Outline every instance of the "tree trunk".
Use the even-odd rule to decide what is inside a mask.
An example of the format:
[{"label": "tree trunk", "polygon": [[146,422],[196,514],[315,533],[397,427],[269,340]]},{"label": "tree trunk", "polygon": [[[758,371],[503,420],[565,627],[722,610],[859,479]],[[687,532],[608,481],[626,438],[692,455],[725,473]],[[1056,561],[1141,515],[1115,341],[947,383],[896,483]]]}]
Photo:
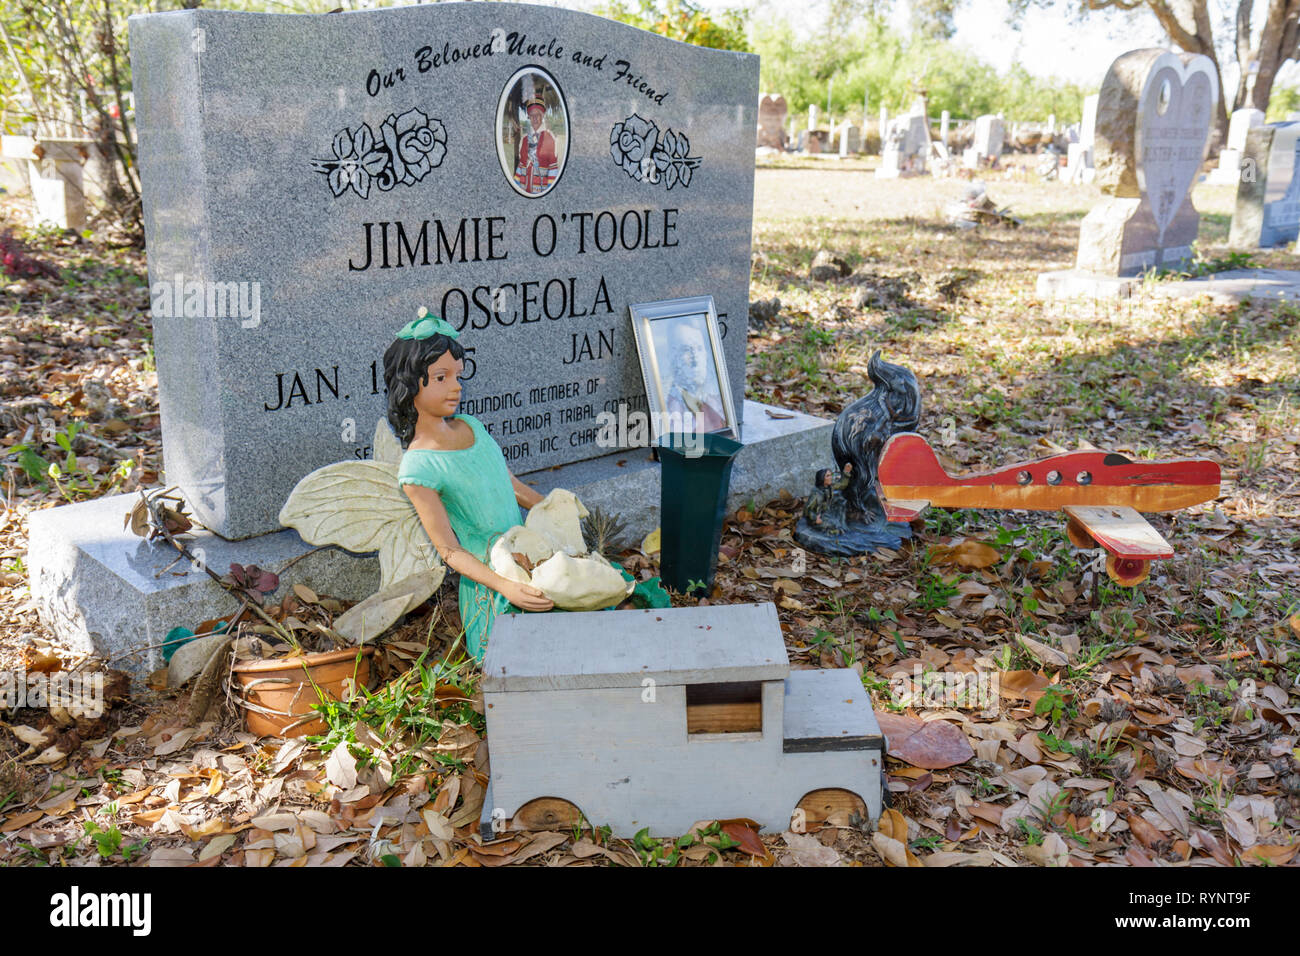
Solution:
[{"label": "tree trunk", "polygon": [[[1286,61],[1297,54],[1297,43],[1300,38],[1300,0],[1270,0],[1268,12],[1262,32],[1259,47],[1251,56],[1258,64],[1258,72],[1248,98],[1253,107],[1266,111],[1277,72]],[[1243,76],[1249,68],[1249,58],[1243,65]]]},{"label": "tree trunk", "polygon": [[[1217,151],[1227,139],[1228,115],[1220,65],[1217,58],[1207,0],[1145,0],[1148,6],[1172,42],[1186,52],[1207,56],[1213,64],[1220,91],[1216,112],[1215,123],[1210,139],[1210,153]],[[1100,6],[1121,6],[1117,3],[1101,3]],[[1097,0],[1089,0],[1090,5]]]}]

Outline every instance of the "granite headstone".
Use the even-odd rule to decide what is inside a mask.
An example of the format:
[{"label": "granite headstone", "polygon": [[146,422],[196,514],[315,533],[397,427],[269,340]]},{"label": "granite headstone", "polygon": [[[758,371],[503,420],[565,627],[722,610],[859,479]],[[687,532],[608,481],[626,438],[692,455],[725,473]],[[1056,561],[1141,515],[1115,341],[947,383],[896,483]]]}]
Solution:
[{"label": "granite headstone", "polygon": [[1240,177],[1229,239],[1230,246],[1241,249],[1266,248],[1293,242],[1300,236],[1300,122],[1255,126],[1249,130],[1244,146],[1243,172]]},{"label": "granite headstone", "polygon": [[1200,218],[1189,196],[1202,162],[1218,96],[1218,75],[1208,57],[1150,49],[1128,52],[1113,62],[1102,84],[1098,106],[1095,149],[1096,177],[1104,198],[1083,220],[1077,262],[1078,271],[1105,276],[1134,276],[1151,269],[1181,269],[1190,264]]},{"label": "granite headstone", "polygon": [[736,408],[742,408],[747,311],[758,57],[682,44],[604,18],[534,5],[454,3],[308,16],[188,10],[131,17],[130,30],[166,471],[206,526],[231,539],[271,531],[288,492],[304,473],[345,457],[363,458],[384,404],[381,357],[395,330],[425,305],[460,329],[468,354],[465,411],[484,420],[517,474],[602,455],[594,418],[604,410],[644,403],[644,392],[627,304],[711,293],[728,330],[724,345]]}]

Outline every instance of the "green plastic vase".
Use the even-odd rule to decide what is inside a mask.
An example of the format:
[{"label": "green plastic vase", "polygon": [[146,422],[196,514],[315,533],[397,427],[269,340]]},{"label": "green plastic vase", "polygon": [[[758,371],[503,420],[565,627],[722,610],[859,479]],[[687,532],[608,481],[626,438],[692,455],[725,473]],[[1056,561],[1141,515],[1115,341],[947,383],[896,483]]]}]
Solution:
[{"label": "green plastic vase", "polygon": [[660,572],[664,584],[681,593],[708,593],[713,581],[734,456],[744,447],[742,443],[720,434],[690,435],[671,433],[662,436],[656,443],[661,463],[661,535]]}]

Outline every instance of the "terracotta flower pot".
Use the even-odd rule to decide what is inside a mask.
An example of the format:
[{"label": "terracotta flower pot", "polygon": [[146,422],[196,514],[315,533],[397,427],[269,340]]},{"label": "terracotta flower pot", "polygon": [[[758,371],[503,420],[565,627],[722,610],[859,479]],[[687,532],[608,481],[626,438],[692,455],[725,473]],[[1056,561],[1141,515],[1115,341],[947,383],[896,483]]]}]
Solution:
[{"label": "terracotta flower pot", "polygon": [[326,725],[319,716],[312,718],[312,706],[321,701],[316,688],[329,700],[344,699],[345,686],[354,676],[358,690],[368,683],[372,646],[304,655],[300,658],[260,660],[235,665],[232,670],[239,680],[245,712],[245,724],[248,730],[261,736],[295,737],[326,732]]}]

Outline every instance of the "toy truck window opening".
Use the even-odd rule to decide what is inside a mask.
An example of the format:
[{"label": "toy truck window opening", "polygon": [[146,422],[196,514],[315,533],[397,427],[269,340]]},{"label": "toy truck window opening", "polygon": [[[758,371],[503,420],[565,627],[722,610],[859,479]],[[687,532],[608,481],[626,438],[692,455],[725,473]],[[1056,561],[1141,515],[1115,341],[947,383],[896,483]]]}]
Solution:
[{"label": "toy truck window opening", "polygon": [[762,683],[758,681],[744,682],[692,684],[685,687],[688,735],[711,734],[762,733]]}]

